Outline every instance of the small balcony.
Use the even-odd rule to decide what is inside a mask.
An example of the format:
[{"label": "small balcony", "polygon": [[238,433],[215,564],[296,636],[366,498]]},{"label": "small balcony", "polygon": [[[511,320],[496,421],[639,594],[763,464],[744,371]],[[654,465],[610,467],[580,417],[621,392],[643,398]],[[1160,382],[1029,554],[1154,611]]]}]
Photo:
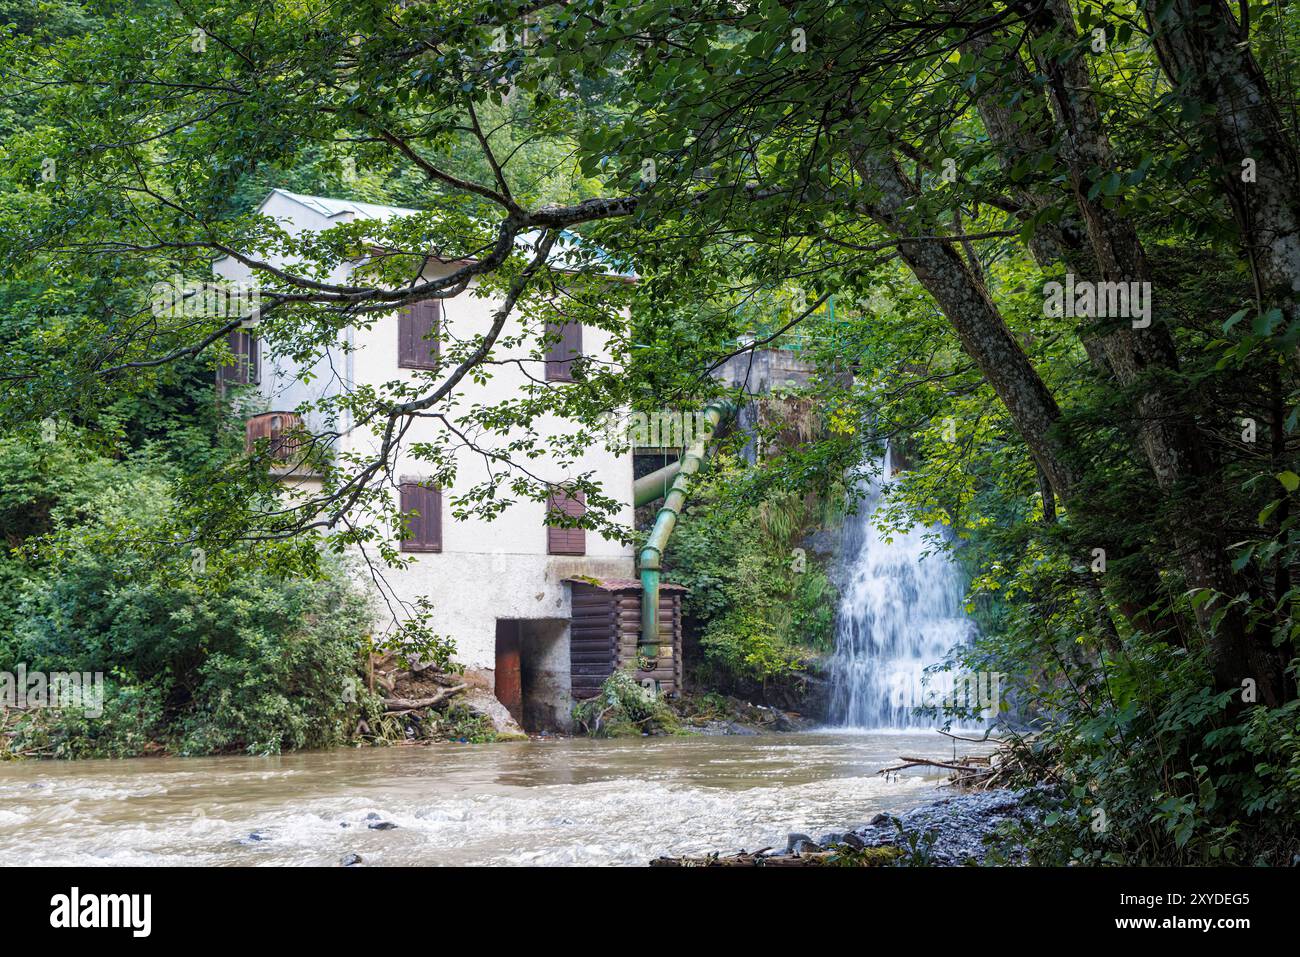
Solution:
[{"label": "small balcony", "polygon": [[261,454],[267,456],[272,473],[287,476],[315,476],[321,473],[319,465],[324,451],[314,435],[306,430],[301,417],[297,413],[273,411],[253,416],[246,421],[246,450],[249,455]]}]

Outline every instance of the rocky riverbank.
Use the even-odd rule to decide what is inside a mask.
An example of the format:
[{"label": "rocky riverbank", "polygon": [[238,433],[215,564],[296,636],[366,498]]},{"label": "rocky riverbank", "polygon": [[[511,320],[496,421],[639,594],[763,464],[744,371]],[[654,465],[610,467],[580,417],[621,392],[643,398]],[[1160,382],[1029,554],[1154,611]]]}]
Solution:
[{"label": "rocky riverbank", "polygon": [[707,692],[682,694],[669,705],[680,720],[682,730],[688,733],[711,735],[753,735],[805,731],[816,726],[816,721],[802,713],[754,703],[732,696]]},{"label": "rocky riverbank", "polygon": [[896,814],[879,813],[870,822],[814,837],[804,833],[790,833],[785,849],[768,848],[753,852],[718,853],[696,858],[658,858],[650,866],[883,866],[959,866],[971,864],[1023,864],[1025,851],[1002,835],[1002,824],[1036,820],[1038,812],[1027,802],[1028,792],[1005,789],[958,794]]}]

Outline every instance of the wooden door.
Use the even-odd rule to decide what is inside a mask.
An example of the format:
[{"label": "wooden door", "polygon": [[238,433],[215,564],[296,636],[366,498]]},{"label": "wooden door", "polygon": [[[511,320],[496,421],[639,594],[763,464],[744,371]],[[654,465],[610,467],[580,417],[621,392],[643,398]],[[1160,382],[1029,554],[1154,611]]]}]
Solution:
[{"label": "wooden door", "polygon": [[520,638],[520,625],[518,621],[498,620],[496,624],[495,695],[522,726],[522,684]]}]

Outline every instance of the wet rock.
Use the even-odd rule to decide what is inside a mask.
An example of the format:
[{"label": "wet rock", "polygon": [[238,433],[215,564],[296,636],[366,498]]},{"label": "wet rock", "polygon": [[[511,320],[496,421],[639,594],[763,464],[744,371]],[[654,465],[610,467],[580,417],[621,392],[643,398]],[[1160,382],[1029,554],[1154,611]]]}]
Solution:
[{"label": "wet rock", "polygon": [[[983,861],[989,850],[986,838],[995,838],[1001,824],[1013,819],[1035,821],[1037,813],[1026,804],[1027,792],[999,790],[966,794],[920,806],[896,815],[877,814],[870,823],[851,832],[863,847],[900,846],[915,863],[942,866],[953,866]],[[1020,859],[1024,853],[1021,848],[1004,846],[999,849],[1011,862]]]},{"label": "wet rock", "polygon": [[808,835],[797,832],[791,832],[787,838],[786,853],[793,852],[796,846],[802,842],[811,842],[812,838]]},{"label": "wet rock", "polygon": [[489,691],[476,687],[470,687],[457,698],[456,702],[472,712],[488,719],[498,736],[505,736],[509,739],[526,739],[526,734],[502,703]]},{"label": "wet rock", "polygon": [[399,826],[394,823],[387,821],[377,821],[367,825],[369,829],[376,830],[386,830],[395,829]]},{"label": "wet rock", "polygon": [[[995,863],[1024,863],[1024,849],[999,839],[1001,825],[1014,819],[1031,826],[1039,819],[1044,799],[1050,804],[1051,792],[1044,789],[1025,791],[1006,790],[965,794],[913,808],[895,815],[883,813],[841,835],[833,833],[824,835],[820,844],[804,833],[790,832],[784,853],[713,855],[696,858],[659,858],[651,866],[818,866],[844,859],[861,866],[895,866],[902,864],[933,866],[953,866],[985,862],[994,847],[998,853]],[[839,838],[838,851],[821,846]]]},{"label": "wet rock", "polygon": [[839,844],[844,842],[844,836],[842,833],[830,832],[819,837],[816,842],[824,847]]},{"label": "wet rock", "polygon": [[350,853],[343,856],[340,860],[340,866],[349,867],[360,865],[363,861],[362,857],[355,853]]},{"label": "wet rock", "polygon": [[268,836],[260,832],[255,831],[250,833],[245,837],[237,840],[235,843],[245,845],[255,844],[269,840]]}]

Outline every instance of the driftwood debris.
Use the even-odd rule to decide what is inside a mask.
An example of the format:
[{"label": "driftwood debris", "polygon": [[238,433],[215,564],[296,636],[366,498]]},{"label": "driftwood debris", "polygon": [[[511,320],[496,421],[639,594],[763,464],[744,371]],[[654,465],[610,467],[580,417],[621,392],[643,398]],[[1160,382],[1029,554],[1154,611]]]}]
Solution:
[{"label": "driftwood debris", "polygon": [[396,697],[384,699],[385,711],[391,713],[404,713],[438,706],[448,699],[470,687],[466,682],[446,688],[431,696],[420,698],[404,698]]},{"label": "driftwood debris", "polygon": [[987,790],[1010,785],[1014,779],[1028,777],[1031,768],[1036,768],[1031,746],[1034,735],[1011,735],[1001,738],[991,738],[991,731],[979,738],[964,737],[940,730],[946,738],[974,743],[996,743],[996,750],[987,755],[967,755],[950,759],[937,759],[900,755],[900,764],[881,769],[878,773],[888,776],[915,767],[933,767],[951,772],[946,786],[972,790]]},{"label": "driftwood debris", "polygon": [[661,857],[650,861],[650,867],[798,867],[821,866],[827,863],[829,859],[835,856],[835,852],[829,851],[799,854],[769,854],[769,848],[756,852],[742,852],[732,855],[711,854],[706,856],[693,858],[687,857]]},{"label": "driftwood debris", "polygon": [[771,847],[753,852],[742,851],[732,854],[712,853],[697,857],[660,857],[649,862],[651,867],[804,867],[837,866],[878,867],[893,865],[903,852],[894,846],[857,847],[842,843],[817,850],[774,852]]},{"label": "driftwood debris", "polygon": [[938,760],[920,757],[900,756],[901,764],[881,769],[878,773],[888,776],[909,769],[919,767],[931,767],[951,771],[948,784],[957,787],[982,790],[989,786],[999,769],[993,765],[992,756],[964,756],[956,760]]}]

